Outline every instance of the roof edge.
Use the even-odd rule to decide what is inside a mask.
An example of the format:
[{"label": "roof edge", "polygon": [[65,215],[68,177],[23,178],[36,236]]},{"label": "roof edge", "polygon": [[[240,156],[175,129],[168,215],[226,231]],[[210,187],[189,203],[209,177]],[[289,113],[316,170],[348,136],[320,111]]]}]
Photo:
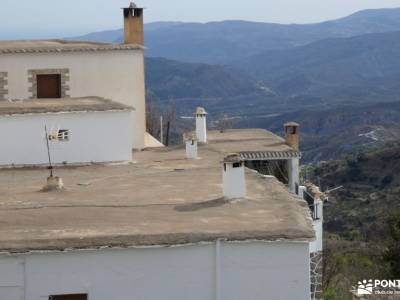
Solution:
[{"label": "roof edge", "polygon": [[[9,42],[11,45],[8,47],[0,48],[0,54],[13,54],[36,53],[52,53],[75,52],[97,52],[112,51],[135,50],[145,50],[144,46],[137,44],[124,44],[102,43],[98,43],[87,41],[59,40],[55,39],[53,40],[38,40],[37,43],[44,42],[54,42],[60,44],[50,45],[46,46],[38,44],[38,46],[20,47],[13,47],[11,42],[17,42],[19,41],[2,41],[5,42]],[[19,42],[24,42],[23,40]]]},{"label": "roof edge", "polygon": [[[0,248],[0,254],[21,254],[39,252],[59,252],[89,250],[114,249],[139,248],[176,247],[180,247],[198,244],[209,244],[221,240],[227,242],[239,242],[243,243],[258,242],[297,242],[308,243],[315,240],[315,234],[310,235],[298,232],[292,235],[272,234],[268,234],[262,231],[252,232],[234,232],[227,234],[185,233],[152,235],[144,236],[139,235],[125,236],[101,236],[82,239],[76,238],[57,240],[34,240],[30,241],[30,247],[25,247],[19,244],[26,244],[26,240],[20,241],[15,241],[3,242],[3,245],[10,244],[9,247]],[[47,246],[39,246],[47,241]],[[107,241],[106,245],[103,241]]]}]

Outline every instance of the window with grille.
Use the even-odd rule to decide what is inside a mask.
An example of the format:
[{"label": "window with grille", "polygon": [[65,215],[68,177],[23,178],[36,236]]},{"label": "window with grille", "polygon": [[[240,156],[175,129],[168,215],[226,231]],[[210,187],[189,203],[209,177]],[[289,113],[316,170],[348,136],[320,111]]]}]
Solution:
[{"label": "window with grille", "polygon": [[60,141],[68,141],[69,139],[70,133],[69,135],[69,130],[65,129],[60,129],[57,133],[57,139]]}]

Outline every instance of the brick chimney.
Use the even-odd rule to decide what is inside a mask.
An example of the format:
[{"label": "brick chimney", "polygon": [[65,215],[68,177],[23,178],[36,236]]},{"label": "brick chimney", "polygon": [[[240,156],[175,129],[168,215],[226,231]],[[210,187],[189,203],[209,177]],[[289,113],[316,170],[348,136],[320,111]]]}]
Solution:
[{"label": "brick chimney", "polygon": [[143,8],[137,7],[135,3],[131,2],[129,8],[123,8],[124,20],[124,44],[135,44],[144,45],[144,29],[143,12]]},{"label": "brick chimney", "polygon": [[223,163],[223,194],[226,199],[231,199],[244,198],[246,195],[246,189],[245,170],[244,163],[241,158],[239,154],[233,153],[225,157]]},{"label": "brick chimney", "polygon": [[206,119],[207,113],[204,108],[200,107],[197,107],[195,114],[196,120],[196,134],[198,141],[202,143],[206,143],[207,141],[207,130]]},{"label": "brick chimney", "polygon": [[284,125],[286,144],[293,148],[295,151],[299,151],[299,124],[294,122],[290,122],[285,124]]}]

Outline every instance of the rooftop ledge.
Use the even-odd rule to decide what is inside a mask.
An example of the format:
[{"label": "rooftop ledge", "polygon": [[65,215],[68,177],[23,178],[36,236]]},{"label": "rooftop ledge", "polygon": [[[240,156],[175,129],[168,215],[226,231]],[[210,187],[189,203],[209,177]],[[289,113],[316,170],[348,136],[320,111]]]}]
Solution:
[{"label": "rooftop ledge", "polygon": [[103,98],[94,96],[92,97],[70,98],[44,99],[32,99],[24,100],[0,101],[0,116],[9,115],[37,114],[44,113],[78,112],[87,111],[97,112],[102,111],[112,111],[133,110],[135,108],[125,105]]},{"label": "rooftop ledge", "polygon": [[133,44],[126,44],[104,43],[84,41],[63,40],[59,39],[54,39],[50,40],[6,40],[0,41],[0,54],[36,53],[50,53],[73,52],[85,52],[108,51],[135,50],[143,50],[144,46]]}]

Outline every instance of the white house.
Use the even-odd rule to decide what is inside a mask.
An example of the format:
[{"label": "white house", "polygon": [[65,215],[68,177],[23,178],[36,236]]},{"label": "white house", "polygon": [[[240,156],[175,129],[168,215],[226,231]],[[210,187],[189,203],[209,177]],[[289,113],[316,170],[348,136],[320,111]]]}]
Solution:
[{"label": "white house", "polygon": [[49,164],[49,155],[51,162],[55,164],[74,164],[98,162],[132,161],[132,137],[131,115],[133,108],[114,102],[95,97],[84,98],[45,99],[7,102],[9,101],[0,101],[0,166],[27,166]]},{"label": "white house", "polygon": [[0,41],[0,100],[17,100],[55,98],[77,98],[97,96],[127,105],[136,108],[132,113],[132,143],[134,148],[142,149],[146,147],[145,141],[148,140],[145,125],[145,90],[144,67],[143,26],[143,9],[131,7],[124,10],[124,14],[126,38],[124,44],[109,44],[60,40],[8,41]]},{"label": "white house", "polygon": [[16,300],[69,299],[73,300],[140,299],[258,300],[271,299],[310,300],[310,263],[309,244],[315,236],[308,207],[305,202],[288,191],[287,187],[271,176],[263,176],[244,167],[237,155],[228,155],[222,150],[230,143],[232,148],[245,147],[249,143],[255,148],[264,146],[271,136],[265,130],[264,141],[248,139],[248,132],[237,132],[237,137],[245,137],[243,141],[222,141],[199,145],[199,159],[187,159],[185,146],[151,150],[135,153],[136,164],[107,166],[95,165],[76,168],[56,169],[56,174],[64,179],[65,191],[47,193],[39,192],[47,175],[46,170],[38,169],[0,171],[1,206],[0,211],[0,299]]},{"label": "white house", "polygon": [[[206,113],[201,107],[196,110],[196,133],[185,135],[185,145],[162,148],[152,148],[135,152],[135,160],[128,164],[105,164],[101,162],[130,160],[132,148],[143,148],[152,139],[145,131],[144,73],[143,68],[143,10],[132,3],[124,12],[125,28],[125,45],[62,41],[22,41],[0,42],[0,114],[0,164],[9,166],[0,170],[0,300],[119,300],[132,299],[155,300],[160,299],[189,300],[308,300],[317,298],[311,287],[310,267],[313,253],[320,251],[317,223],[301,193],[306,190],[300,185],[299,170],[298,124],[290,123],[285,125],[286,140],[263,129],[245,129],[207,132]],[[49,152],[53,162],[61,164],[55,170],[57,182],[63,181],[64,189],[43,189],[48,173],[35,165],[47,163]],[[275,164],[287,179],[284,184],[272,175],[263,175],[248,166],[264,163]],[[79,166],[62,166],[84,162],[98,163]],[[18,165],[31,166],[27,168],[11,168]]]}]

